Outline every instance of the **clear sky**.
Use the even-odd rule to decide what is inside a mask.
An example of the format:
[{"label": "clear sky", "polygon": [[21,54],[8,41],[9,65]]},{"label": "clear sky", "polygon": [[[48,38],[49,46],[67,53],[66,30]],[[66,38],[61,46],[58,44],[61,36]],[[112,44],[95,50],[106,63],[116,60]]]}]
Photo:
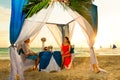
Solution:
[{"label": "clear sky", "polygon": [[10,4],[11,0],[0,0],[0,5],[1,7],[10,8],[11,7]]},{"label": "clear sky", "polygon": [[[94,5],[95,3],[98,7],[98,15],[99,19],[98,32],[98,37],[97,35],[95,46],[98,47],[101,45],[101,46],[105,46],[107,47],[111,45],[109,44],[114,44],[114,43],[118,45],[120,44],[120,36],[119,38],[120,32],[120,26],[119,22],[120,16],[120,0],[95,0]],[[9,42],[9,30],[10,14],[10,3],[11,5],[10,1],[12,0],[0,0],[0,47],[8,47],[10,45]],[[74,36],[72,40],[72,43],[75,44],[75,45],[80,47],[81,46],[85,46],[86,44],[84,40],[86,39],[84,38],[82,33],[80,31],[79,34],[81,34],[81,37],[79,37],[77,36],[78,32],[78,28],[76,28],[76,33],[75,31]],[[35,42],[41,42],[39,41],[34,41],[33,44],[33,46],[36,46],[37,43]],[[51,43],[52,44],[55,40],[52,40]],[[46,44],[49,43],[48,41]],[[50,38],[53,39],[53,37]],[[45,30],[44,28],[43,31]],[[46,33],[41,33],[44,34]]]},{"label": "clear sky", "polygon": [[96,45],[100,45],[99,44],[108,46],[110,44],[114,44],[112,43],[119,45],[120,41],[120,36],[119,38],[120,33],[119,29],[120,30],[119,18],[120,20],[120,9],[119,11],[120,5],[120,0],[95,0],[95,4],[98,5],[98,11],[99,17],[98,15],[99,19],[98,32],[97,42],[96,40]]},{"label": "clear sky", "polygon": [[9,27],[10,15],[10,1],[12,0],[0,0],[0,47],[8,47],[9,45],[9,33],[8,35],[9,31]]}]

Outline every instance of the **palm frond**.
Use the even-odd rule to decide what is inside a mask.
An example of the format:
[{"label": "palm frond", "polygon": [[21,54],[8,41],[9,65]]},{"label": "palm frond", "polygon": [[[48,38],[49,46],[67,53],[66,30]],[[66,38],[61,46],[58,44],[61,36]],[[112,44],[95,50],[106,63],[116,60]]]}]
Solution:
[{"label": "palm frond", "polygon": [[69,5],[72,9],[76,11],[80,14],[91,24],[92,24],[92,19],[90,14],[88,10],[89,8],[90,10],[91,6],[92,0],[70,0],[70,5]]},{"label": "palm frond", "polygon": [[[69,5],[72,9],[76,11],[80,14],[86,19],[87,19],[90,24],[92,24],[92,21],[91,16],[88,10],[89,9],[91,8],[91,4],[93,0],[70,0],[70,4]],[[39,11],[44,7],[49,5],[50,0],[29,0],[29,4],[25,5],[25,6],[23,10],[26,14],[26,18],[28,17],[32,17],[31,16]]]},{"label": "palm frond", "polygon": [[25,6],[23,10],[26,14],[26,18],[30,17],[39,11],[44,7],[48,5],[50,1],[51,0],[42,0],[44,1],[38,0],[30,0],[29,4],[25,5]]},{"label": "palm frond", "polygon": [[41,0],[28,0],[28,2],[33,3],[38,3],[43,1]]}]

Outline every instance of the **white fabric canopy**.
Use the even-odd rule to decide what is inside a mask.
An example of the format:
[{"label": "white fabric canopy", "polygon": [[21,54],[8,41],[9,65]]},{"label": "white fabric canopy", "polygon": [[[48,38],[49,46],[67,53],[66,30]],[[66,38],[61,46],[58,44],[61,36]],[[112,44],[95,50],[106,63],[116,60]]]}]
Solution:
[{"label": "white fabric canopy", "polygon": [[57,25],[52,24],[48,24],[46,25],[48,29],[49,29],[56,41],[59,47],[60,47],[62,42],[62,37],[61,39],[62,36],[60,31]]},{"label": "white fabric canopy", "polygon": [[[77,16],[73,18],[66,9],[67,9],[66,6],[62,5],[61,4],[63,3],[55,2],[51,4],[51,9],[52,7],[51,12],[50,14],[49,12],[50,15],[48,19],[47,21],[46,19],[46,23],[53,24],[67,24],[72,21],[76,18],[77,18]],[[42,9],[41,11],[34,15],[32,17],[27,19],[27,20],[32,21],[34,20],[36,22],[43,22],[44,17],[47,12],[48,14],[48,8],[46,9]]]},{"label": "white fabric canopy", "polygon": [[[94,39],[94,32],[91,26],[87,21],[86,19],[76,12],[70,9],[69,7],[58,2],[54,2],[47,7],[49,8],[45,8],[40,11],[39,12],[35,14],[31,17],[25,20],[23,27],[19,36],[15,44],[19,44],[29,38],[33,36],[37,36],[38,32],[40,31],[42,27],[47,26],[50,31],[54,37],[58,45],[61,46],[62,42],[62,34],[59,29],[57,25],[60,24],[65,25],[69,25],[69,30],[70,28],[69,32],[70,33],[69,35],[70,39],[72,38],[73,30],[75,26],[76,23],[80,25],[81,29],[82,29],[85,36],[87,40],[88,44],[90,48],[90,52],[91,62],[93,64],[97,64],[97,60],[95,56],[94,49],[93,51]],[[11,51],[12,55],[16,54],[16,53],[15,49],[10,49],[14,51]],[[11,59],[15,59],[13,58],[11,57]],[[22,61],[18,62],[19,63]],[[78,35],[79,37],[79,34]]]}]

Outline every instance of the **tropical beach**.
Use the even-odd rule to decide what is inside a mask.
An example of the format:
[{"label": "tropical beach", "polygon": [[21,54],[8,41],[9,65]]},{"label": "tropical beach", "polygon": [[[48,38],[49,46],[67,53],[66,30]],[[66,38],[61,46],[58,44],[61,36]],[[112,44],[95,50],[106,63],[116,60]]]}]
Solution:
[{"label": "tropical beach", "polygon": [[[90,57],[85,57],[85,54],[84,57],[80,57],[80,54],[78,55],[76,55],[75,59],[74,59],[72,68],[69,70],[67,70],[65,69],[59,72],[50,72],[50,73],[34,71],[31,69],[29,69],[24,72],[25,78],[27,80],[119,80],[120,78],[120,74],[119,76],[120,70],[120,66],[119,62],[120,56],[120,49],[99,49],[101,50],[96,50],[96,53],[98,58],[99,66],[103,69],[107,71],[105,72],[95,73],[91,71],[90,67],[89,63],[90,65]],[[0,59],[0,80],[7,80],[9,76],[10,70],[10,60],[8,59]],[[82,54],[84,54],[84,53],[80,53]],[[85,53],[87,54],[88,54],[90,53]],[[106,54],[103,54],[104,53]]]},{"label": "tropical beach", "polygon": [[0,18],[0,80],[120,80],[120,66],[119,62],[120,56],[120,40],[119,33],[120,35],[119,23],[120,13],[119,9],[120,5],[119,6],[120,1],[108,0],[103,1],[95,0],[16,0],[5,0],[0,2],[0,13],[1,11]]},{"label": "tropical beach", "polygon": [[[120,66],[119,62],[120,56],[120,51],[119,47],[118,49],[112,49],[106,48],[108,49],[99,49],[95,51],[96,55],[97,55],[100,68],[104,69],[105,70],[107,71],[105,72],[95,73],[91,71],[90,66],[90,62],[89,51],[84,49],[78,50],[78,52],[81,51],[78,55],[77,53],[76,56],[74,59],[72,68],[69,70],[63,69],[62,71],[58,72],[52,72],[48,73],[43,71],[42,72],[31,70],[33,69],[28,69],[24,72],[25,78],[25,80],[119,80],[120,78]],[[10,60],[5,58],[5,57],[4,55],[4,59],[0,59],[0,79],[3,80],[7,80],[9,76],[10,70]],[[85,56],[84,54],[85,52]],[[8,57],[7,55],[6,57]]]}]

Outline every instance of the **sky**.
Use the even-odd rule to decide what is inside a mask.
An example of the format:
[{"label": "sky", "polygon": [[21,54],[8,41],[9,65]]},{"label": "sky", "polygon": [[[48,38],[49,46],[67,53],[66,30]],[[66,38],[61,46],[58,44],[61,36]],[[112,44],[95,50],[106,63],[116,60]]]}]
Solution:
[{"label": "sky", "polygon": [[[95,47],[104,46],[104,47],[108,47],[113,44],[117,44],[115,45],[120,46],[120,36],[119,38],[120,32],[120,26],[119,22],[120,16],[120,9],[119,11],[120,5],[119,6],[120,0],[94,0],[94,5],[95,3],[98,7],[98,34],[96,38]],[[10,1],[12,0],[0,0],[0,47],[8,47],[10,46],[9,41],[9,29],[10,17],[11,7],[11,3]],[[72,41],[72,44],[75,44],[75,46],[82,47],[87,45],[87,43],[83,34],[84,33],[77,31],[81,29],[77,28],[76,27]],[[49,38],[50,42],[49,41],[45,43],[47,44],[54,45],[52,44],[53,42],[55,46],[56,44],[57,45],[53,37],[51,35],[51,38]],[[34,47],[38,46],[38,42],[40,46],[41,45],[40,40],[36,40],[38,41],[33,41],[32,46]],[[44,33],[42,33],[41,32],[42,36],[46,36],[47,38],[47,34],[44,32],[44,30],[49,31],[45,29],[47,28],[42,29],[42,30]],[[78,37],[78,35],[79,34],[82,36]]]},{"label": "sky", "polygon": [[10,15],[10,1],[12,0],[0,0],[0,47],[8,47],[9,45],[9,29]]},{"label": "sky", "polygon": [[115,44],[119,46],[120,40],[120,36],[119,38],[120,33],[119,29],[120,30],[119,18],[120,20],[120,9],[119,11],[120,5],[119,6],[120,0],[95,0],[95,4],[98,5],[98,15],[99,13],[98,19],[99,17],[98,22],[99,20],[98,25],[98,36],[96,41],[96,45],[98,45],[99,47],[100,44],[105,46],[109,46],[109,44]]}]

